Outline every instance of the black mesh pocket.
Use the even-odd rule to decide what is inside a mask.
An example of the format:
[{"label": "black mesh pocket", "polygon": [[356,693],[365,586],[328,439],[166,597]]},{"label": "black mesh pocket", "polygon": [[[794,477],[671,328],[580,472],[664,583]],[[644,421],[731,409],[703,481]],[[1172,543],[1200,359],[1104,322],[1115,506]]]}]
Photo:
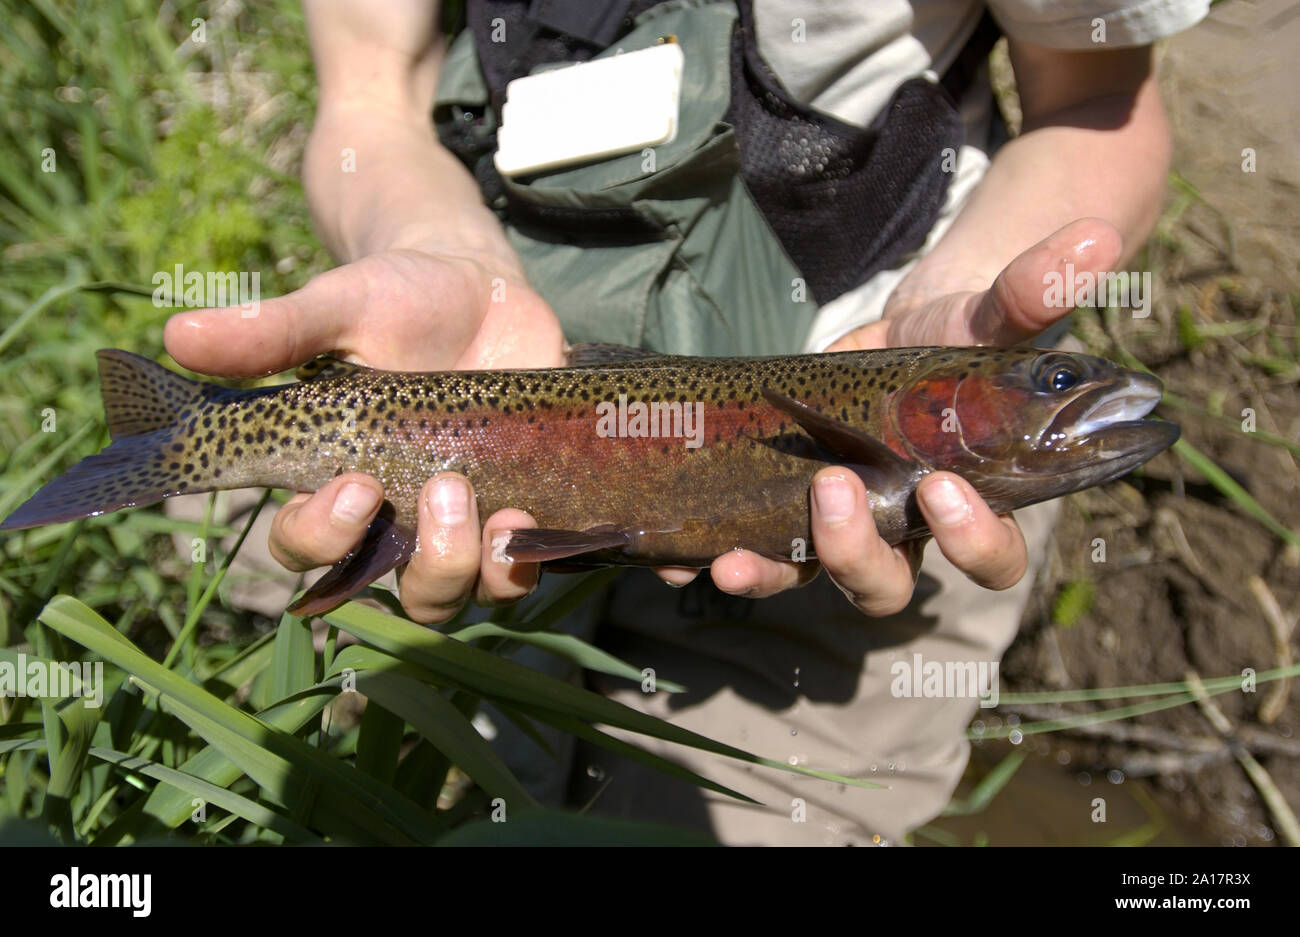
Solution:
[{"label": "black mesh pocket", "polygon": [[906,253],[920,246],[941,209],[951,177],[940,164],[943,147],[959,147],[963,127],[943,88],[919,77],[905,82],[869,128],[854,127],[793,101],[758,54],[747,4],[741,4],[742,18],[733,38],[731,107],[727,117],[736,129],[743,178],[759,208],[821,304],[857,286],[879,271],[895,265]]}]

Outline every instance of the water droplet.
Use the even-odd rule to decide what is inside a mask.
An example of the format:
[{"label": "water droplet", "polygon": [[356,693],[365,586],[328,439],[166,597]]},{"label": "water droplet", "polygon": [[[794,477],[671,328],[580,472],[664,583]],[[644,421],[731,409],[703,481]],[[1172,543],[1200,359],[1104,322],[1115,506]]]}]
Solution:
[{"label": "water droplet", "polygon": [[1091,782],[1091,775],[1087,772],[1081,772],[1076,776],[1079,783],[1083,786],[1089,786]]},{"label": "water droplet", "polygon": [[981,720],[976,720],[971,726],[972,732],[977,736],[982,736],[986,730],[986,724]]},{"label": "water droplet", "polygon": [[1117,769],[1111,769],[1107,774],[1107,780],[1111,783],[1117,785],[1123,783],[1125,779],[1125,776],[1123,772]]},{"label": "water droplet", "polygon": [[1007,725],[1014,727],[1020,725],[1020,719],[1018,715],[1012,714],[1007,717]]},{"label": "water droplet", "polygon": [[870,768],[871,773],[873,773],[873,774],[877,772],[878,768],[876,764],[872,764]]},{"label": "water droplet", "polygon": [[1008,736],[1009,741],[1014,745],[1018,745],[1022,742],[1024,737],[1022,731],[1018,729],[1013,729]]},{"label": "water droplet", "polygon": [[1068,751],[1062,749],[1057,754],[1056,759],[1059,765],[1065,766],[1069,764],[1071,760],[1071,757]]},{"label": "water droplet", "polygon": [[597,765],[587,765],[586,772],[589,777],[598,780],[602,780],[605,775],[604,769]]},{"label": "water droplet", "polygon": [[890,774],[895,773],[896,769],[896,765],[893,763],[888,763],[888,770]]},{"label": "water droplet", "polygon": [[798,732],[797,728],[792,728],[790,732],[791,736],[797,736]]}]

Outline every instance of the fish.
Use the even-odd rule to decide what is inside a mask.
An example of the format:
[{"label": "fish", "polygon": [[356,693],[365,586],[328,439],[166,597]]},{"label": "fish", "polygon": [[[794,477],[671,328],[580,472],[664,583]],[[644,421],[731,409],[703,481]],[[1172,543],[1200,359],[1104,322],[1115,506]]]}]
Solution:
[{"label": "fish", "polygon": [[914,496],[919,480],[935,470],[951,470],[969,481],[995,512],[1003,513],[1116,479],[1176,442],[1179,426],[1147,417],[1162,396],[1159,380],[1094,356],[1025,347],[922,347],[753,358],[680,356],[599,343],[572,346],[564,368],[391,373],[325,355],[300,367],[296,382],[241,390],[190,378],[118,348],[97,351],[102,398],[112,443],[45,485],[0,524],[4,531],[69,521],[194,493],[253,487],[314,491],[343,472],[365,472],[383,484],[386,500],[362,541],[288,609],[313,616],[333,607],[410,558],[417,546],[418,495],[425,480],[442,471],[459,471],[472,482],[482,518],[507,506],[531,513],[538,527],[511,531],[499,559],[578,568],[605,565],[701,567],[739,547],[776,559],[814,559],[809,506],[810,480],[823,466],[843,465],[863,479],[880,536],[895,545],[930,534]]}]

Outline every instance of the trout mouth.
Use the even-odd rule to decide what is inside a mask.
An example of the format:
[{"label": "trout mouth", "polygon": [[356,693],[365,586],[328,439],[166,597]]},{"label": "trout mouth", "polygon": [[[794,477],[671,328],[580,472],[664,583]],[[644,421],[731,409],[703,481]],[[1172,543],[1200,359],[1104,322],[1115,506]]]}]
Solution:
[{"label": "trout mouth", "polygon": [[1113,381],[1083,393],[1062,408],[1040,438],[1040,444],[1047,448],[1075,448],[1086,445],[1098,461],[1140,455],[1143,462],[1174,443],[1179,435],[1179,426],[1165,421],[1145,418],[1160,401],[1163,391],[1162,383],[1152,375],[1129,372],[1118,382]]}]

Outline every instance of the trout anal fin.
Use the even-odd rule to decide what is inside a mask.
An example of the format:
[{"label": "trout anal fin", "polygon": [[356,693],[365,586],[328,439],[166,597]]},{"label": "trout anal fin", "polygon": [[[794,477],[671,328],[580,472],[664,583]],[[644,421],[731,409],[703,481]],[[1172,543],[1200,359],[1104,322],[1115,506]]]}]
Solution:
[{"label": "trout anal fin", "polygon": [[503,553],[511,560],[521,562],[545,562],[563,559],[601,550],[622,548],[630,544],[632,536],[613,525],[600,525],[583,531],[545,528],[519,529],[512,531]]},{"label": "trout anal fin", "polygon": [[842,421],[828,417],[817,410],[765,386],[761,393],[771,405],[789,416],[819,445],[854,468],[869,490],[879,493],[893,493],[911,489],[924,471],[919,464],[902,457],[876,438]]},{"label": "trout anal fin", "polygon": [[415,550],[416,534],[393,521],[394,512],[391,504],[386,501],[358,546],[335,565],[287,609],[292,614],[302,616],[318,615],[335,607],[409,558]]}]

